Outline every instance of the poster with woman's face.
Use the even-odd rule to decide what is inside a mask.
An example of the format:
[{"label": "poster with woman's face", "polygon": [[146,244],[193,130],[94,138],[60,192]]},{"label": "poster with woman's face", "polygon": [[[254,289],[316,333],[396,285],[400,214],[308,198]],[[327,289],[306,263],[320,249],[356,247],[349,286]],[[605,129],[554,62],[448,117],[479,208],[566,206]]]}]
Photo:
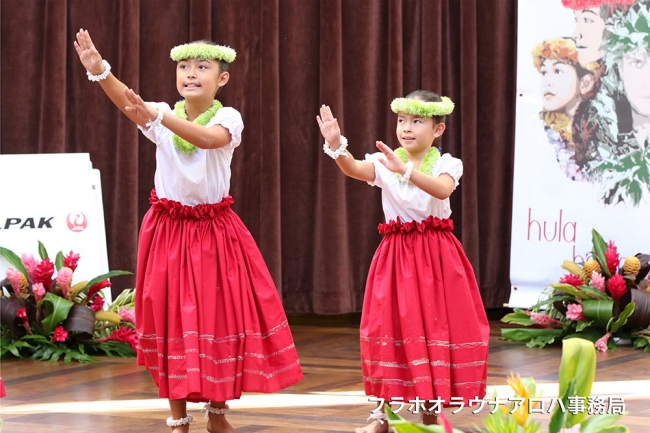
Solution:
[{"label": "poster with woman's face", "polygon": [[[591,247],[591,230],[596,229],[607,239],[617,239],[621,246],[633,248],[629,253],[650,252],[650,229],[646,229],[650,206],[650,0],[519,0],[517,71],[517,99],[511,269],[512,286],[542,288],[559,278],[558,264],[564,259],[579,262],[589,254]],[[547,257],[552,262],[531,270],[530,263],[540,263],[540,257]],[[647,248],[643,249],[639,236],[645,236]]]},{"label": "poster with woman's face", "polygon": [[559,164],[569,178],[599,184],[601,188],[601,200],[606,204],[626,203],[636,207],[643,197],[648,195],[650,184],[650,159],[647,150],[650,140],[650,2],[646,0],[562,0],[563,13],[573,13],[574,23],[570,33],[555,35],[538,43],[532,50],[533,63],[540,75],[540,93],[542,97],[540,116],[548,133],[549,139],[555,147]]}]

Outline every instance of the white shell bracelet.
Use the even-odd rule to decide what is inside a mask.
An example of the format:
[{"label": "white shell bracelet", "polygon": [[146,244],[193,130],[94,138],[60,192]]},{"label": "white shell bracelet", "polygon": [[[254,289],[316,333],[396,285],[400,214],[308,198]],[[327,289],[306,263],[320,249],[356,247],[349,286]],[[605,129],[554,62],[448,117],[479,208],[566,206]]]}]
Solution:
[{"label": "white shell bracelet", "polygon": [[341,135],[340,138],[340,146],[334,151],[330,148],[327,142],[324,143],[323,148],[324,152],[333,159],[337,159],[338,157],[342,155],[346,158],[348,157],[347,153],[345,152],[348,144],[347,138]]},{"label": "white shell bracelet", "polygon": [[370,422],[371,420],[375,420],[379,422],[382,426],[387,418],[386,414],[380,411],[376,411],[378,412],[371,413],[366,422]]},{"label": "white shell bracelet", "polygon": [[110,65],[106,60],[102,60],[102,62],[105,68],[104,72],[102,74],[96,75],[91,74],[89,71],[86,72],[87,76],[90,81],[97,82],[103,80],[107,78],[111,70],[111,66]]},{"label": "white shell bracelet", "polygon": [[412,174],[413,170],[413,162],[409,161],[406,164],[406,170],[404,174],[400,179],[402,182],[407,183],[409,180]]},{"label": "white shell bracelet", "polygon": [[146,123],[145,126],[149,129],[154,128],[158,128],[161,124],[164,114],[163,110],[159,109],[157,115],[155,119]]},{"label": "white shell bracelet", "polygon": [[193,416],[191,415],[187,415],[186,417],[178,419],[174,419],[171,417],[167,418],[166,422],[169,427],[176,427],[188,424],[194,421],[195,420]]},{"label": "white shell bracelet", "polygon": [[226,404],[226,406],[222,408],[213,407],[209,404],[211,403],[206,403],[202,409],[205,413],[205,418],[207,418],[209,414],[210,413],[222,415],[224,415],[229,412],[229,408]]}]

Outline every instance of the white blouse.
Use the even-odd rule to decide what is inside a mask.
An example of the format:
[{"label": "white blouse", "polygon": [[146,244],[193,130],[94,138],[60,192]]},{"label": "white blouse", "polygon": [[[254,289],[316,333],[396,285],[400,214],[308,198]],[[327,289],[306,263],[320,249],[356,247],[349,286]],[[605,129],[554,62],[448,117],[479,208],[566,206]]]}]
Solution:
[{"label": "white blouse", "polygon": [[[384,157],[381,151],[373,154],[366,154],[365,161],[371,162],[375,168],[375,182],[367,182],[371,185],[382,188],[382,206],[384,211],[386,222],[395,221],[399,217],[402,222],[408,222],[413,221],[420,222],[431,216],[442,218],[448,218],[452,213],[448,199],[440,200],[430,195],[411,183],[401,182],[396,173],[391,172],[378,160]],[[455,181],[454,189],[458,186],[459,180],[463,172],[462,160],[452,157],[449,153],[441,155],[432,168],[431,176],[437,177],[444,173],[449,174]]]},{"label": "white blouse", "polygon": [[[138,126],[145,136],[157,145],[156,156],[156,169],[154,179],[154,183],[158,197],[176,201],[189,206],[204,204],[218,203],[229,194],[231,171],[230,165],[234,150],[241,142],[241,134],[244,126],[240,113],[232,107],[224,107],[219,109],[213,118],[206,124],[206,128],[216,125],[220,125],[228,129],[231,135],[231,142],[222,148],[214,149],[205,149],[197,148],[195,152],[188,154],[183,152],[175,147],[173,141],[173,132],[161,125],[156,128],[145,129]],[[147,102],[151,105],[168,113],[174,114],[172,108],[166,103]]]}]

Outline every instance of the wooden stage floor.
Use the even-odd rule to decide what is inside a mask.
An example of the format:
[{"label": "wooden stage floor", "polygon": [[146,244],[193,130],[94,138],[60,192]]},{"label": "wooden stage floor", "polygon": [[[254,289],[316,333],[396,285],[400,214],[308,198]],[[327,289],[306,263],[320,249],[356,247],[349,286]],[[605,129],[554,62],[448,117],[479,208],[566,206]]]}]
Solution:
[{"label": "wooden stage floor", "polygon": [[[2,362],[1,369],[8,396],[0,400],[3,433],[49,432],[84,433],[170,432],[164,421],[169,415],[167,402],[157,398],[157,391],[148,373],[136,365],[134,359],[100,358],[98,362],[89,364],[37,362],[11,359]],[[355,427],[363,425],[370,410],[376,406],[363,393],[358,342],[358,329],[354,324],[335,326],[304,325],[291,325],[306,378],[280,393],[270,395],[246,394],[240,400],[231,402],[230,422],[241,433],[353,432]],[[591,395],[622,398],[627,414],[620,423],[628,426],[631,433],[644,433],[650,431],[650,354],[632,350],[628,345],[615,352],[599,353],[596,380]],[[511,371],[526,377],[534,376],[545,398],[557,396],[557,374],[560,358],[560,348],[528,349],[525,345],[498,340],[500,321],[491,321],[492,335],[489,359],[488,395],[495,393],[504,400],[513,395],[505,379]],[[476,415],[468,407],[455,414],[445,408],[446,414],[455,427],[468,432],[479,426],[492,407],[488,405]],[[192,424],[190,432],[206,432],[199,405],[188,404],[190,411],[199,421]],[[535,418],[546,425],[550,415],[535,414]],[[414,421],[418,417],[403,410],[401,414]]]}]

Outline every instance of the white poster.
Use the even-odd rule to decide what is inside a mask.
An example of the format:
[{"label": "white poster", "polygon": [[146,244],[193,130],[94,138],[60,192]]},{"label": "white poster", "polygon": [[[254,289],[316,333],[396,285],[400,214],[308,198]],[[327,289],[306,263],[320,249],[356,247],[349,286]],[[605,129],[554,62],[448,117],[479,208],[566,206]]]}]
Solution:
[{"label": "white poster", "polygon": [[607,0],[519,0],[518,12],[517,93],[511,263],[510,273],[512,286],[509,306],[526,308],[537,302],[543,289],[566,273],[561,267],[564,260],[583,262],[591,250],[592,229],[598,231],[606,241],[613,240],[622,258],[641,252],[650,254],[650,54],[650,0],[612,2]]},{"label": "white poster", "polygon": [[[80,256],[73,278],[73,283],[90,280],[109,271],[99,170],[93,169],[88,153],[73,154],[46,154],[0,155],[0,246],[9,249],[18,255],[31,254],[39,261],[38,241],[42,242],[47,250],[50,259],[53,263],[59,250],[65,255],[72,251]],[[0,257],[0,280],[4,277],[9,264],[4,258]],[[104,293],[108,302],[112,301],[110,290],[105,288]]]}]

